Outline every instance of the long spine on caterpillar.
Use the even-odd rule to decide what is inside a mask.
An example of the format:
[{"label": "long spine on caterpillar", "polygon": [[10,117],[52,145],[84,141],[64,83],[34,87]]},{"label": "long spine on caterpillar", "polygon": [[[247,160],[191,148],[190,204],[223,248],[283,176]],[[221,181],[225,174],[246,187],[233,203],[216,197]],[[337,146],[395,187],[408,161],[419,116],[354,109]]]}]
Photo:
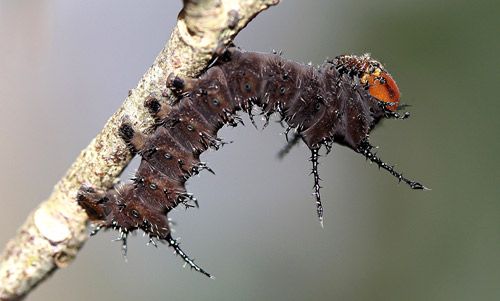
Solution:
[{"label": "long spine on caterpillar", "polygon": [[147,136],[137,132],[125,121],[120,128],[120,135],[133,151],[142,156],[141,163],[131,183],[120,185],[106,192],[98,192],[91,188],[82,188],[77,200],[97,225],[97,230],[101,228],[119,229],[125,252],[127,234],[137,229],[143,230],[154,243],[154,239],[167,243],[192,268],[206,275],[211,276],[194,263],[179,247],[178,243],[172,238],[167,213],[180,204],[190,207],[197,205],[196,199],[185,190],[185,183],[188,178],[204,169],[213,172],[205,163],[200,161],[200,154],[210,148],[218,149],[223,143],[217,136],[218,130],[225,124],[236,126],[240,120],[236,113],[242,109],[252,117],[252,108],[256,106],[261,108],[263,116],[268,119],[275,112],[288,126],[287,131],[295,128],[296,136],[291,143],[296,143],[300,137],[311,150],[312,172],[314,179],[314,193],[318,217],[322,223],[323,218],[318,169],[319,150],[324,145],[329,152],[332,142],[346,146],[363,155],[415,189],[424,189],[422,185],[406,179],[371,153],[371,146],[368,141],[368,134],[380,119],[398,116],[394,111],[399,103],[399,92],[393,80],[379,63],[366,57],[341,56],[317,68],[288,61],[277,55],[242,52],[232,47],[218,59],[217,63],[198,79],[180,78],[172,74],[167,80],[167,86],[179,96],[179,102],[168,111],[156,98],[149,98],[145,104],[157,120],[155,129]]}]

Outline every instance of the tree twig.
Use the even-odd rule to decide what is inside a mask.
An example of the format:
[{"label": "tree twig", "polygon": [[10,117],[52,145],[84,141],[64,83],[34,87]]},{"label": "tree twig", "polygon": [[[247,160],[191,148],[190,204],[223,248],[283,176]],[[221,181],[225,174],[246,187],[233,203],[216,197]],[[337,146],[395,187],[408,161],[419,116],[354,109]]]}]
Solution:
[{"label": "tree twig", "polygon": [[80,154],[62,179],[56,184],[50,197],[31,213],[14,238],[9,241],[0,259],[0,300],[21,300],[35,287],[59,268],[65,267],[73,260],[88,237],[86,230],[87,216],[75,201],[76,193],[82,184],[89,184],[95,187],[105,189],[110,188],[131,159],[129,152],[116,131],[125,116],[137,130],[144,131],[152,125],[152,119],[144,106],[145,99],[154,94],[158,99],[167,100],[166,96],[162,94],[168,73],[174,72],[180,75],[195,76],[205,67],[218,47],[225,45],[260,12],[272,5],[278,4],[279,0],[184,0],[184,5],[169,41],[139,82],[136,88],[130,91],[123,104],[105,125],[103,129]]}]

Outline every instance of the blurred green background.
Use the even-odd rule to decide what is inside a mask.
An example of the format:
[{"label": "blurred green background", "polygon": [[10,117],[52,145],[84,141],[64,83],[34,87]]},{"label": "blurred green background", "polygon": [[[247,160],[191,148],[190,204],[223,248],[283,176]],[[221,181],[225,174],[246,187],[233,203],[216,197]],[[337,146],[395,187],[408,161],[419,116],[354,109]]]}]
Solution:
[{"label": "blurred green background", "polygon": [[[324,230],[317,224],[311,192],[312,182],[306,147],[298,147],[283,161],[276,160],[276,153],[285,141],[277,124],[261,132],[250,126],[222,130],[222,137],[236,142],[204,156],[218,176],[206,174],[189,180],[189,188],[200,199],[201,210],[178,210],[173,214],[184,249],[217,278],[214,282],[188,269],[164,246],[157,249],[144,246],[147,240],[139,235],[129,240],[128,263],[121,258],[120,245],[109,241],[117,234],[109,232],[90,239],[72,266],[60,271],[33,292],[27,300],[417,300],[500,300],[500,188],[499,155],[500,111],[498,92],[500,77],[500,1],[365,0],[347,1],[285,1],[257,17],[237,38],[236,43],[246,49],[259,51],[284,50],[284,56],[298,61],[319,64],[326,58],[345,53],[369,53],[382,62],[397,80],[405,103],[411,104],[412,117],[406,121],[386,121],[372,134],[371,142],[380,146],[379,155],[410,177],[432,188],[429,192],[412,191],[349,150],[337,146],[329,156],[320,158],[326,221]],[[0,245],[4,245],[36,205],[49,195],[54,184],[124,99],[167,40],[181,5],[180,1],[25,1],[0,0],[0,186],[2,213]]]}]

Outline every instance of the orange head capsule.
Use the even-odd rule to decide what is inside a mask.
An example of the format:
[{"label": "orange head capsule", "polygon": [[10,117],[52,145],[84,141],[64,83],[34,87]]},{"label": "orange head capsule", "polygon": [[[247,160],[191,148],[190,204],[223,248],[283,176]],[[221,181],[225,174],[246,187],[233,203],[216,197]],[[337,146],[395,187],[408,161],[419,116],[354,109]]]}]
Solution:
[{"label": "orange head capsule", "polygon": [[370,95],[374,97],[383,102],[390,103],[392,104],[385,107],[391,111],[395,111],[398,107],[400,99],[400,93],[396,83],[392,77],[386,72],[376,67],[373,72],[369,73],[365,73],[362,79],[369,87],[369,91]]}]

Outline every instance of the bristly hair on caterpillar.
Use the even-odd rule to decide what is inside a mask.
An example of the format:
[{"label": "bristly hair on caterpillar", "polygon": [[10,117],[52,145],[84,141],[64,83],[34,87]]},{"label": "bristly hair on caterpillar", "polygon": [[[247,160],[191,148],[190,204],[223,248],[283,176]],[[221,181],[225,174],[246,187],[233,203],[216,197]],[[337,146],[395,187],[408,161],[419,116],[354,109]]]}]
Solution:
[{"label": "bristly hair on caterpillar", "polygon": [[76,200],[85,210],[96,227],[90,234],[95,234],[101,229],[115,229],[119,231],[124,255],[126,251],[127,234],[139,229],[149,236],[151,244],[156,245],[156,241],[167,243],[192,268],[210,277],[212,276],[193,262],[172,237],[168,213],[179,204],[189,207],[197,206],[197,200],[185,189],[185,182],[193,175],[205,170],[213,173],[206,163],[200,161],[200,155],[209,148],[217,149],[225,143],[216,135],[223,125],[237,126],[241,121],[236,112],[245,110],[253,121],[253,108],[258,107],[267,121],[275,113],[286,126],[285,133],[295,132],[293,137],[279,154],[281,158],[296,144],[302,140],[311,151],[312,172],[314,184],[313,191],[319,222],[323,225],[323,207],[320,195],[320,179],[318,170],[319,150],[324,146],[328,154],[334,143],[350,148],[414,189],[427,189],[422,184],[408,179],[377,157],[369,140],[369,132],[383,119],[406,119],[410,113],[399,114],[400,92],[394,80],[381,64],[368,56],[341,55],[317,67],[301,64],[284,59],[280,55],[246,52],[232,46],[219,56],[211,66],[198,78],[184,78],[171,74],[167,80],[167,87],[178,96],[178,101],[169,108],[158,98],[151,96],[144,103],[156,120],[155,125],[148,134],[137,132],[125,119],[118,132],[132,152],[141,156],[142,160],[132,182],[118,185],[107,191],[99,191],[91,187],[81,187]]}]

